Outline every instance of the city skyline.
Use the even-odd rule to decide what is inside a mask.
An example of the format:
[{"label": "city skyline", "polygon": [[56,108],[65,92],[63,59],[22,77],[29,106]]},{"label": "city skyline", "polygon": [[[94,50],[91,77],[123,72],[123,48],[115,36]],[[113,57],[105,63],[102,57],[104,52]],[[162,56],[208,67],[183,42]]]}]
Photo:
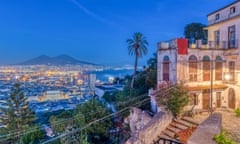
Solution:
[{"label": "city skyline", "polygon": [[155,0],[147,1],[137,1],[135,0],[130,2],[126,0],[118,1],[101,1],[93,0],[89,1],[69,0],[63,0],[59,1],[55,0],[17,1],[14,0],[10,1],[0,1],[0,17],[2,21],[0,24],[0,47],[1,51],[0,56],[0,64],[12,64],[20,62],[42,55],[56,56],[62,54],[66,54],[74,57],[80,60],[96,63],[110,65],[114,65],[133,64],[134,57],[128,56],[126,39],[131,38],[134,32],[142,32],[147,38],[149,42],[148,51],[148,55],[140,60],[140,65],[146,64],[146,60],[156,51],[156,42],[163,41],[175,37],[183,37],[184,26],[189,23],[196,22],[207,24],[206,14],[207,14],[235,0],[212,1],[206,0],[202,0],[200,5],[196,5],[195,1],[180,0],[172,1],[167,0],[159,1]]}]

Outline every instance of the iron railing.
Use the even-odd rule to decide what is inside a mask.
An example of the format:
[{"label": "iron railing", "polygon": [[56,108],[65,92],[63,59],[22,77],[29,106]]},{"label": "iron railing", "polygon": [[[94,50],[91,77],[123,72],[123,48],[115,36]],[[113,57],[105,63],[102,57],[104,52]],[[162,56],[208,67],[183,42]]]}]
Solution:
[{"label": "iron railing", "polygon": [[221,41],[208,41],[207,43],[203,43],[201,40],[197,40],[195,43],[191,43],[189,44],[189,48],[196,48],[203,49],[218,50],[224,50],[238,48],[238,42],[237,40]]},{"label": "iron railing", "polygon": [[[238,41],[236,38],[235,40],[221,41],[207,41],[197,40],[193,42],[190,41],[188,45],[188,48],[192,49],[195,48],[199,49],[216,50],[225,50],[238,48]],[[161,50],[173,49],[177,49],[178,46],[177,45],[176,41],[170,40],[172,41],[160,42],[158,44],[158,49]]]},{"label": "iron railing", "polygon": [[158,137],[160,138],[152,143],[155,144],[184,144],[178,141],[168,139],[160,137]]}]

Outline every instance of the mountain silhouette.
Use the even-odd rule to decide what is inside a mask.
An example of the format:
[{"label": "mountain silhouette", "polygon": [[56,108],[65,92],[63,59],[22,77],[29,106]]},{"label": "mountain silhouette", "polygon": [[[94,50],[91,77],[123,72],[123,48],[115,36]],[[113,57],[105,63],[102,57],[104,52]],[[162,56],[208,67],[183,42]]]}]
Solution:
[{"label": "mountain silhouette", "polygon": [[21,63],[18,63],[18,65],[57,65],[55,66],[62,65],[80,65],[84,64],[91,65],[96,65],[96,64],[88,62],[78,60],[70,56],[66,55],[61,55],[54,57],[50,57],[46,55],[42,55],[40,56],[39,56],[35,58],[31,59]]}]

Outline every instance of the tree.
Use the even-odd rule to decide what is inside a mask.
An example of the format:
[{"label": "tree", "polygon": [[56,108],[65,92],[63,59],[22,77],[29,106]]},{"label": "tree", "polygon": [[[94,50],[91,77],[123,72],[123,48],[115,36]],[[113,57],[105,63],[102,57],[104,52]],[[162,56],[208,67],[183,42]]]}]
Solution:
[{"label": "tree", "polygon": [[51,116],[49,120],[51,126],[56,134],[58,135],[65,132],[67,133],[72,131],[76,131],[73,133],[69,134],[58,141],[55,142],[58,143],[83,143],[87,144],[88,142],[95,143],[100,143],[98,144],[105,143],[109,140],[108,136],[108,132],[113,126],[112,120],[110,119],[105,120],[100,122],[98,122],[83,130],[78,130],[81,128],[94,121],[104,117],[105,116],[112,113],[107,109],[104,104],[94,99],[80,105],[78,105],[76,109],[72,111],[65,111],[57,115]]},{"label": "tree", "polygon": [[134,80],[136,73],[138,62],[138,58],[141,58],[142,56],[147,54],[147,47],[148,43],[146,39],[146,37],[144,37],[142,33],[138,32],[137,32],[133,35],[132,39],[127,39],[126,41],[128,45],[128,49],[129,55],[133,56],[133,55],[135,56],[135,60],[133,76],[131,82],[131,88],[133,88],[134,84]]},{"label": "tree", "polygon": [[6,107],[0,109],[3,113],[3,115],[4,116],[0,117],[0,123],[6,126],[1,130],[2,135],[7,134],[8,134],[8,140],[10,143],[14,143],[18,142],[18,144],[20,144],[21,138],[21,137],[25,135],[26,136],[24,133],[31,126],[33,126],[33,121],[37,120],[36,119],[36,116],[34,112],[30,110],[29,106],[28,105],[27,99],[24,95],[24,93],[21,88],[20,85],[21,84],[14,84],[9,98],[6,102]]},{"label": "tree", "polygon": [[207,38],[206,31],[202,28],[206,27],[206,25],[199,23],[189,23],[191,24],[187,24],[184,29],[184,34],[186,39],[187,37],[190,41],[201,40],[199,39],[203,40],[207,40]]},{"label": "tree", "polygon": [[[177,117],[183,112],[183,108],[188,104],[189,100],[188,92],[184,86],[180,85],[176,85],[175,87],[171,88],[169,92],[165,95],[160,97],[162,98],[159,99],[159,103],[165,105],[166,107],[166,109],[170,110],[175,117]],[[165,91],[166,89],[165,90],[163,89],[162,91]]]},{"label": "tree", "polygon": [[[105,116],[109,114],[111,114],[110,110],[106,108],[104,104],[94,99],[92,100],[87,102],[82,105],[77,106],[76,111],[75,109],[74,115],[83,115],[84,117],[85,123],[87,124],[104,117]],[[86,129],[86,132],[88,136],[90,142],[95,143],[106,143],[106,142],[108,139],[108,132],[113,126],[113,124],[111,119],[106,119],[106,120],[99,122],[96,123]]]},{"label": "tree", "polygon": [[151,88],[155,88],[157,84],[157,53],[153,53],[153,57],[148,60],[147,62],[149,67],[147,69],[146,84],[146,85],[148,89]]}]

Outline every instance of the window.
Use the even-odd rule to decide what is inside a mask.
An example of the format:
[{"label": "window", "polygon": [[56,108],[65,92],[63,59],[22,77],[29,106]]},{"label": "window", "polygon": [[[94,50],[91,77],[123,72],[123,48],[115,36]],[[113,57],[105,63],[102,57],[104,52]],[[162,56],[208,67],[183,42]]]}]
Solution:
[{"label": "window", "polygon": [[216,14],[215,16],[215,20],[219,20],[220,16],[220,14]]},{"label": "window", "polygon": [[216,57],[215,68],[215,80],[222,80],[222,75],[223,69],[222,71],[223,65],[223,61],[221,57],[219,56]]},{"label": "window", "polygon": [[229,48],[235,48],[235,43],[236,35],[235,24],[234,26],[230,26],[228,29],[228,37],[229,43],[228,41]]},{"label": "window", "polygon": [[194,93],[193,93],[191,94],[190,95],[190,99],[191,99],[189,103],[191,105],[198,105],[198,95]]},{"label": "window", "polygon": [[230,14],[231,14],[235,13],[236,9],[235,7],[231,7],[230,10]]},{"label": "window", "polygon": [[197,81],[197,68],[198,70],[197,60],[196,56],[192,55],[189,57],[189,81]]},{"label": "window", "polygon": [[195,94],[193,94],[193,103],[194,105],[198,105],[198,96]]},{"label": "window", "polygon": [[208,56],[204,56],[203,59],[203,81],[210,81],[210,58]]},{"label": "window", "polygon": [[234,76],[235,68],[235,62],[234,61],[230,61],[229,64],[229,71],[230,77],[231,79],[229,80],[234,81],[235,79],[235,74]]},{"label": "window", "polygon": [[219,48],[220,40],[220,31],[219,30],[214,32],[214,36],[215,44],[216,48]]},{"label": "window", "polygon": [[163,80],[165,81],[169,81],[169,65],[170,61],[168,56],[164,56],[163,61]]}]

